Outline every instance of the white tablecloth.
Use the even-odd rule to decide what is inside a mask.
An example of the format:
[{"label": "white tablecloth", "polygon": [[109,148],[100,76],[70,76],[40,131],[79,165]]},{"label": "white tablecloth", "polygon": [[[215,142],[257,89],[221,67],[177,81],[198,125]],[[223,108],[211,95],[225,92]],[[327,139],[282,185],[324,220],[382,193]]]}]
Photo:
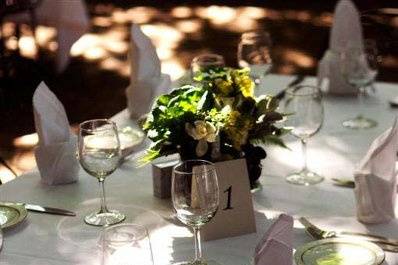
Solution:
[{"label": "white tablecloth", "polygon": [[[58,46],[56,60],[57,71],[60,72],[66,68],[70,58],[70,50],[72,46],[89,28],[89,18],[85,3],[83,0],[42,0],[40,4],[36,9],[37,23],[40,25],[44,25],[57,28],[57,40]],[[14,14],[6,17],[7,22],[8,21],[29,23],[29,17],[27,13],[22,13],[20,14]]]},{"label": "white tablecloth", "polygon": [[[306,216],[316,224],[326,228],[366,231],[398,239],[398,221],[395,220],[388,224],[372,226],[365,226],[356,221],[354,195],[351,189],[333,186],[329,178],[344,177],[351,178],[354,167],[375,137],[392,125],[392,121],[398,111],[389,107],[387,100],[398,93],[396,84],[378,83],[376,94],[365,100],[366,108],[363,112],[379,121],[379,125],[373,129],[357,131],[343,128],[340,122],[358,113],[358,106],[356,98],[324,98],[325,118],[322,130],[310,139],[308,146],[309,167],[327,178],[322,184],[307,187],[292,185],[285,182],[284,176],[301,167],[301,153],[298,140],[287,136],[286,141],[292,151],[275,148],[267,148],[268,156],[264,163],[262,179],[263,189],[253,195],[257,227],[257,233],[203,243],[205,256],[216,260],[221,264],[240,265],[249,263],[254,247],[273,220],[280,212],[285,212],[295,217]],[[84,215],[99,207],[98,190],[96,180],[81,170],[78,183],[55,187],[40,185],[38,172],[32,172],[0,187],[0,200],[28,202],[69,209],[77,211],[77,217],[65,217],[33,213],[29,213],[27,220],[20,225],[5,232],[5,244],[0,256],[0,265],[67,264],[98,264],[98,237],[101,229],[83,224]],[[116,208],[127,214],[127,222],[143,223],[150,231],[156,265],[167,264],[174,259],[194,256],[192,235],[188,229],[175,223],[172,214],[170,201],[156,198],[152,195],[152,180],[150,167],[135,168],[133,162],[126,162],[106,180],[107,197],[110,208]],[[294,77],[269,75],[264,81],[264,92],[272,93],[284,87]],[[294,231],[294,246],[297,247],[311,240],[297,222]],[[398,255],[387,252],[387,259],[384,264],[393,265],[398,264]],[[125,110],[114,118],[120,123],[129,124]],[[314,83],[314,79],[310,78],[305,82]]]}]

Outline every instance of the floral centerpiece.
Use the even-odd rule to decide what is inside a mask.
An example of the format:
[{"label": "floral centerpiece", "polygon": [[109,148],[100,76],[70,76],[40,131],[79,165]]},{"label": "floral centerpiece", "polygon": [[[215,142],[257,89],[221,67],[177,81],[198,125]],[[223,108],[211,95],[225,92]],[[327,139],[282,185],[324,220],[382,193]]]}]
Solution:
[{"label": "floral centerpiece", "polygon": [[179,153],[182,159],[200,158],[214,162],[240,158],[246,158],[251,186],[253,187],[261,173],[261,160],[267,156],[263,148],[257,145],[270,143],[285,146],[280,136],[288,131],[275,125],[283,119],[283,115],[277,111],[278,101],[270,96],[264,95],[257,98],[254,95],[255,84],[250,78],[248,69],[236,69],[224,67],[210,69],[205,72],[201,72],[195,76],[196,86],[188,85],[175,89],[168,94],[162,95],[158,98],[143,124],[143,128],[153,143],[141,161],[148,162],[158,157],[174,153]]}]

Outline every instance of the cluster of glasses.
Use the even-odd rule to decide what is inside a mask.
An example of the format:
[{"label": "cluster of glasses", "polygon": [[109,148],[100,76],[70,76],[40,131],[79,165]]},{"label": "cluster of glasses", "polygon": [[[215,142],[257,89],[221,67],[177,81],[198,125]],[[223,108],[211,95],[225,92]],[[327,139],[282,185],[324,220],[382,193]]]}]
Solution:
[{"label": "cluster of glasses", "polygon": [[[320,88],[308,86],[297,86],[287,90],[286,95],[282,103],[285,113],[293,113],[286,121],[287,126],[291,127],[291,134],[297,137],[301,140],[304,160],[304,165],[301,171],[287,176],[287,181],[294,184],[305,185],[315,184],[320,182],[325,178],[309,170],[308,171],[306,159],[306,145],[308,138],[316,133],[320,129],[323,122],[323,113],[322,98]],[[374,40],[365,40],[363,47],[356,45],[348,44],[346,48],[339,56],[340,67],[342,76],[344,77],[347,83],[355,87],[359,93],[360,108],[363,112],[363,98],[367,93],[368,88],[374,89],[374,83],[377,73],[377,68],[379,61],[376,44]],[[375,120],[365,117],[360,113],[354,118],[347,120],[342,123],[344,127],[355,129],[363,129],[372,128],[378,124]]]},{"label": "cluster of glasses", "polygon": [[[321,91],[319,87],[304,86],[296,86],[286,91],[285,96],[281,105],[285,112],[294,114],[287,119],[287,126],[291,127],[291,134],[299,138],[302,144],[304,162],[304,166],[300,172],[292,174],[287,177],[288,182],[301,185],[309,185],[321,182],[325,178],[309,170],[308,171],[306,159],[306,145],[308,138],[315,134],[320,129],[323,122],[323,109],[321,97]],[[368,94],[369,87],[373,92],[375,91],[374,84],[378,71],[378,67],[380,60],[376,43],[374,40],[366,39],[363,45],[348,43],[343,52],[339,53],[338,61],[340,65],[341,73],[347,83],[357,89],[360,108],[363,112],[364,99]],[[252,78],[257,86],[261,84],[261,79],[271,71],[272,67],[272,41],[269,33],[265,31],[251,31],[242,34],[239,42],[237,55],[239,67],[248,67]],[[221,67],[226,65],[224,59],[221,55],[213,54],[204,54],[197,57],[192,61],[191,70],[193,74],[199,70],[203,71],[211,67]],[[353,129],[365,129],[377,126],[377,121],[358,113],[357,117],[342,122],[342,126]]]},{"label": "cluster of glasses", "polygon": [[[87,224],[106,227],[101,237],[102,255],[102,264],[122,265],[137,263],[145,265],[153,265],[153,258],[148,233],[145,228],[136,224],[125,224],[110,226],[121,222],[125,219],[125,215],[116,210],[109,210],[106,204],[105,190],[104,182],[106,177],[113,173],[119,165],[121,157],[120,144],[116,123],[106,119],[97,119],[83,122],[79,126],[78,149],[78,158],[81,165],[86,172],[99,180],[100,189],[101,206],[99,210],[86,216],[84,220]],[[199,231],[202,226],[211,220],[217,211],[219,202],[219,192],[217,174],[213,163],[202,160],[188,160],[180,163],[174,167],[172,179],[172,199],[174,208],[180,221],[193,228],[195,241],[195,261],[178,262],[178,264],[209,264],[203,261]]]},{"label": "cluster of glasses", "polygon": [[[110,226],[121,222],[125,219],[125,215],[115,210],[109,210],[106,204],[104,184],[105,178],[114,172],[121,160],[120,141],[118,135],[118,130],[114,122],[104,119],[82,122],[79,127],[78,150],[78,157],[81,165],[87,173],[97,178],[100,184],[101,207],[99,211],[90,214],[85,217],[86,224],[101,226],[109,226],[103,232],[101,238],[102,254],[102,264],[131,264],[135,262],[145,265],[153,265],[153,256],[148,233],[145,227],[134,224],[125,224]],[[205,261],[202,255],[200,236],[200,228],[211,220],[217,212],[219,204],[219,191],[216,168],[214,164],[208,161],[200,160],[188,160],[180,163],[173,168],[172,183],[172,202],[178,219],[183,223],[193,229],[195,248],[195,257],[193,261],[186,261],[174,263],[180,265],[187,265],[218,264],[214,261]],[[319,87],[303,85],[299,85],[287,89],[281,104],[284,113],[292,113],[284,124],[291,129],[291,134],[301,140],[304,162],[301,171],[289,175],[286,179],[289,183],[304,185],[311,185],[321,182],[324,178],[316,173],[309,170],[307,166],[306,146],[308,139],[319,131],[323,124],[324,114],[321,91]],[[340,60],[342,73],[348,83],[354,86],[359,90],[360,98],[366,93],[366,88],[373,87],[373,83],[377,74],[377,50],[373,41],[366,41],[363,47],[348,47],[345,52],[341,54]],[[249,32],[243,34],[238,48],[238,62],[241,67],[249,67],[255,83],[259,85],[262,77],[271,71],[272,63],[270,54],[271,42],[268,32]],[[211,67],[225,67],[224,57],[216,54],[206,54],[197,57],[192,61],[191,68],[192,75]],[[343,125],[352,128],[367,128],[376,126],[377,122],[359,115],[355,118],[344,122]]]}]

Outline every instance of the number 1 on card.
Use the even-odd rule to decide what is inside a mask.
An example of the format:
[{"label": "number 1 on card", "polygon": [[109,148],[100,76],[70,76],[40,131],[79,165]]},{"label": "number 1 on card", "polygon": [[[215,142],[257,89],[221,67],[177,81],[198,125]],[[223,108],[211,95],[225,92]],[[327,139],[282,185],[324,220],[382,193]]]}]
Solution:
[{"label": "number 1 on card", "polygon": [[227,192],[228,193],[227,197],[228,195],[227,202],[227,206],[222,210],[230,210],[234,208],[231,206],[232,192],[232,186],[228,186],[230,187],[223,192],[225,193]]}]

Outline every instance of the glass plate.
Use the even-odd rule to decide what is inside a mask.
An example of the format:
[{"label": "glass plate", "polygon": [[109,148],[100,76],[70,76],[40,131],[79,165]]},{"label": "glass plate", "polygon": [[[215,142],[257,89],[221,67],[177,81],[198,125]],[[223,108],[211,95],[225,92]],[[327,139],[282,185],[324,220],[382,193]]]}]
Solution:
[{"label": "glass plate", "polygon": [[21,204],[14,203],[0,202],[0,225],[2,229],[8,228],[16,225],[23,221],[26,217],[27,215],[27,211],[23,205]]},{"label": "glass plate", "polygon": [[384,251],[378,246],[370,242],[352,239],[338,238],[330,238],[328,239],[318,240],[306,244],[301,247],[295,252],[294,257],[297,265],[352,265],[379,265],[384,261],[385,255]]}]

